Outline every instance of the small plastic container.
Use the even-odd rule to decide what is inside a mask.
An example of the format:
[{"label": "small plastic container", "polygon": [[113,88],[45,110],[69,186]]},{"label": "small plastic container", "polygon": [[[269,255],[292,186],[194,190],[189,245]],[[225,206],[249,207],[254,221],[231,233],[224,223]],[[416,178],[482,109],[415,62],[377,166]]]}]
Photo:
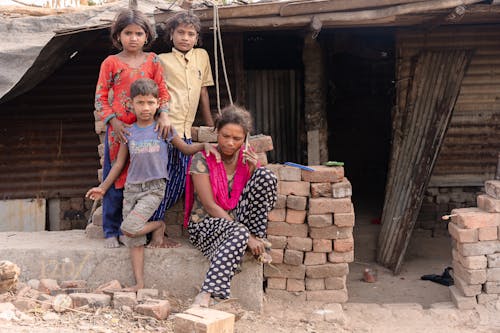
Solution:
[{"label": "small plastic container", "polygon": [[365,268],[363,274],[363,281],[364,281],[368,283],[375,283],[377,280],[377,270],[369,268]]}]

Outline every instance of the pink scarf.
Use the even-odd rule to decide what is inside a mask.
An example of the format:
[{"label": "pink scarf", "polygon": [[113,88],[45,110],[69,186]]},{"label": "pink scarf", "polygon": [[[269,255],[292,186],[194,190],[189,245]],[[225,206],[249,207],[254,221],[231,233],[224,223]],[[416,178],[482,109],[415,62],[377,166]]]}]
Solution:
[{"label": "pink scarf", "polygon": [[[217,162],[214,155],[212,154],[208,156],[203,152],[202,152],[206,159],[209,172],[210,183],[216,204],[225,210],[228,211],[235,208],[239,200],[241,194],[246,184],[250,177],[250,170],[248,164],[243,164],[242,160],[243,154],[243,149],[240,149],[233,182],[231,193],[228,193],[228,181],[226,171],[222,161],[218,163]],[[185,193],[185,205],[184,228],[188,225],[194,201],[194,186],[189,172],[191,164],[190,160],[187,171]]]}]

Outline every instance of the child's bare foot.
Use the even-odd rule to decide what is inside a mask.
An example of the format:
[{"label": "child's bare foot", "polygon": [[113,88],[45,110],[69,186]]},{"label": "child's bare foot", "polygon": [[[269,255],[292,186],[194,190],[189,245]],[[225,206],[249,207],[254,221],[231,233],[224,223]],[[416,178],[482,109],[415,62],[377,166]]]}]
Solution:
[{"label": "child's bare foot", "polygon": [[107,248],[116,248],[120,247],[119,241],[118,241],[117,237],[113,237],[115,236],[107,238],[106,238],[104,242],[104,247]]},{"label": "child's bare foot", "polygon": [[150,242],[147,247],[150,248],[160,248],[164,247],[164,234],[166,227],[165,223],[161,223],[161,226],[152,232],[152,237]]},{"label": "child's bare foot", "polygon": [[143,289],[144,287],[144,285],[142,285],[136,284],[136,285],[128,287],[122,289],[121,291],[128,292],[136,292],[140,289]]},{"label": "child's bare foot", "polygon": [[211,294],[207,292],[202,291],[196,296],[193,303],[192,304],[193,307],[197,306],[202,307],[209,307],[211,298]]}]

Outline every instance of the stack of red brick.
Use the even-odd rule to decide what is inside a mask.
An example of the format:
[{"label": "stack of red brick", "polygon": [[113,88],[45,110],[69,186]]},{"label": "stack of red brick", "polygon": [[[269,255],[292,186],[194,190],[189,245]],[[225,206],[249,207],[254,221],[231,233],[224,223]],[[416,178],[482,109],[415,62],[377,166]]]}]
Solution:
[{"label": "stack of red brick", "polygon": [[268,236],[273,245],[271,252],[273,264],[264,266],[264,276],[267,280],[267,293],[285,296],[290,293],[313,301],[346,302],[348,298],[346,283],[346,278],[349,272],[348,263],[353,261],[354,255],[353,229],[355,217],[351,198],[352,190],[351,185],[344,175],[344,167],[334,167],[314,166],[315,171],[305,171],[297,168],[280,165],[267,165],[269,169],[273,170],[278,177],[278,199],[275,207],[269,215]]},{"label": "stack of red brick", "polygon": [[451,213],[452,219],[449,224],[448,229],[453,239],[453,247],[452,251],[453,261],[453,274],[455,285],[450,288],[452,299],[457,307],[463,309],[473,309],[477,304],[481,304],[498,299],[500,291],[500,190],[500,180],[485,181],[485,193],[477,196],[477,207],[454,209]]}]

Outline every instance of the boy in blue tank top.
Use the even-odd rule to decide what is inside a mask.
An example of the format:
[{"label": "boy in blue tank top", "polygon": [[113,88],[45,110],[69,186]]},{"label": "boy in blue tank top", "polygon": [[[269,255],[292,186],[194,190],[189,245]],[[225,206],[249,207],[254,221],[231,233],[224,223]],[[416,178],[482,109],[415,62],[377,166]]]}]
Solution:
[{"label": "boy in blue tank top", "polygon": [[[101,199],[114,182],[126,164],[130,163],[124,190],[123,213],[124,220],[121,225],[123,235],[120,239],[130,250],[131,259],[136,285],[127,288],[128,292],[144,288],[144,246],[147,240],[146,235],[152,231],[151,247],[165,247],[164,240],[165,225],[163,221],[148,221],[158,208],[165,194],[166,183],[169,181],[167,168],[168,148],[167,142],[160,138],[155,129],[156,125],[155,116],[159,107],[159,93],[157,84],[152,79],[138,79],[130,87],[130,97],[132,101],[132,108],[137,118],[136,122],[128,129],[130,133],[127,137],[127,142],[121,143],[117,158],[105,180],[97,187],[92,188],[87,192],[86,196],[94,200]],[[220,156],[215,147],[207,143],[186,144],[173,129],[166,140],[186,155],[191,155],[203,149],[207,152]]]}]

